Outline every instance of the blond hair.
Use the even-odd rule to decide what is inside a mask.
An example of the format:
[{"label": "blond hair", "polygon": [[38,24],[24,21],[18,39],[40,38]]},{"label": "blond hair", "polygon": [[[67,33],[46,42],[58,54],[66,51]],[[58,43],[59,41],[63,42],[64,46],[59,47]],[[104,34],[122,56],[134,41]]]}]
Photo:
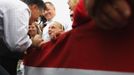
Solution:
[{"label": "blond hair", "polygon": [[53,25],[58,25],[58,27],[64,31],[65,29],[63,25],[59,22],[55,21],[54,21],[50,24]]}]

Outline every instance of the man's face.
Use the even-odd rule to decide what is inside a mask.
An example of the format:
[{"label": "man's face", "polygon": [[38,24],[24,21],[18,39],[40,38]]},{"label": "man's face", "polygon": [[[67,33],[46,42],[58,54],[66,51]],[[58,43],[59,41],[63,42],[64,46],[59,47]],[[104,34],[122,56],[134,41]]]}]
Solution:
[{"label": "man's face", "polygon": [[42,15],[42,14],[44,10],[39,8],[37,5],[33,4],[33,6],[32,4],[30,8],[31,10],[31,16],[30,20],[33,22],[37,21],[39,16]]},{"label": "man's face", "polygon": [[55,15],[55,9],[52,5],[48,4],[46,4],[46,10],[44,10],[44,16],[47,20],[51,20]]}]

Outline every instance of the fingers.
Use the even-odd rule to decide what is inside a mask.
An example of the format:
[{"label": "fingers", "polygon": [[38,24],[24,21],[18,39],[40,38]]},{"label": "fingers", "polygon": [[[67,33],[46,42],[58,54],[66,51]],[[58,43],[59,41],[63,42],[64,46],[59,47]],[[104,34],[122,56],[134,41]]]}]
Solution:
[{"label": "fingers", "polygon": [[108,30],[106,29],[110,29],[110,30],[114,28],[113,24],[114,25],[113,21],[112,23],[111,20],[107,17],[109,16],[107,16],[103,13],[100,14],[98,14],[96,19],[95,17],[96,23],[96,25],[103,29]]},{"label": "fingers", "polygon": [[110,2],[106,2],[102,5],[97,8],[96,7],[95,15],[94,17],[99,27],[106,29],[110,29],[121,28],[125,27],[129,21],[129,17],[130,18],[132,13],[130,12],[132,12],[130,6],[126,0],[113,0]]},{"label": "fingers", "polygon": [[40,35],[35,35],[35,37],[31,38],[32,40],[32,45],[36,47],[39,47],[40,44],[43,40]]},{"label": "fingers", "polygon": [[113,21],[118,23],[119,22],[123,21],[123,18],[118,11],[119,10],[114,9],[112,5],[106,4],[104,8],[103,6],[102,13],[106,14],[104,15],[107,16],[110,20],[111,18],[111,22],[113,19]]},{"label": "fingers", "polygon": [[131,15],[131,8],[128,2],[126,1],[128,0],[116,0],[113,4],[113,8],[115,8],[120,15],[121,15],[123,19],[128,19]]}]

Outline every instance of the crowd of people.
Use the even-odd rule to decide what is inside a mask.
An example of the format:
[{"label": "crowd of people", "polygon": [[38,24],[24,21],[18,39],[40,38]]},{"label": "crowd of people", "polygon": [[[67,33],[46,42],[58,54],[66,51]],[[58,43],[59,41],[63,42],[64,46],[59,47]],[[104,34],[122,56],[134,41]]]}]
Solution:
[{"label": "crowd of people", "polygon": [[[64,18],[57,16],[56,9],[55,5],[51,1],[35,0],[12,0],[14,1],[6,0],[0,0],[0,47],[1,52],[0,53],[0,75],[17,75],[17,71],[18,61],[19,63],[23,62],[24,68],[24,75],[91,75],[133,75],[134,73],[134,34],[134,28],[133,24],[134,16],[134,0],[68,0],[68,4],[71,12],[69,16],[73,18],[68,21],[64,20]],[[72,24],[70,23],[72,19]]]}]

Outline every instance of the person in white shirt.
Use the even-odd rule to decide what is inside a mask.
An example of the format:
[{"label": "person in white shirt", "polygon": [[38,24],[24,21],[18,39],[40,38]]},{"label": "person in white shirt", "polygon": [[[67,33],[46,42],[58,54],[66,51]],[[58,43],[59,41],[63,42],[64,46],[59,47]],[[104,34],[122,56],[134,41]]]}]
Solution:
[{"label": "person in white shirt", "polygon": [[[66,17],[62,17],[62,16],[65,16],[62,14],[59,16],[58,13],[56,13],[56,9],[53,3],[52,2],[45,2],[45,5],[46,7],[45,8],[44,14],[43,14],[46,19],[48,21],[46,22],[46,26],[43,28],[43,34],[42,34],[42,37],[45,41],[50,41],[50,38],[48,34],[48,29],[52,21],[53,22],[53,21],[58,21],[59,22],[62,23],[63,26],[64,26],[65,29],[65,31],[68,31],[72,29],[72,25],[71,25],[71,19],[69,21],[67,21],[68,19],[66,19]],[[65,14],[66,15],[66,14]],[[69,16],[69,15],[68,16]]]},{"label": "person in white shirt", "polygon": [[[11,75],[16,75],[16,70],[17,62],[19,57],[18,57],[20,52],[23,52],[32,45],[32,41],[31,40],[27,34],[28,30],[28,27],[29,23],[30,23],[36,20],[41,13],[44,7],[44,2],[41,0],[27,0],[25,1],[27,4],[19,0],[0,0],[0,51],[1,49],[0,56],[0,64],[2,67],[0,68],[4,67],[5,70]],[[0,75],[5,75],[1,73],[1,71],[0,70]],[[27,5],[28,3],[28,7]],[[30,22],[29,21],[30,18]]]}]

